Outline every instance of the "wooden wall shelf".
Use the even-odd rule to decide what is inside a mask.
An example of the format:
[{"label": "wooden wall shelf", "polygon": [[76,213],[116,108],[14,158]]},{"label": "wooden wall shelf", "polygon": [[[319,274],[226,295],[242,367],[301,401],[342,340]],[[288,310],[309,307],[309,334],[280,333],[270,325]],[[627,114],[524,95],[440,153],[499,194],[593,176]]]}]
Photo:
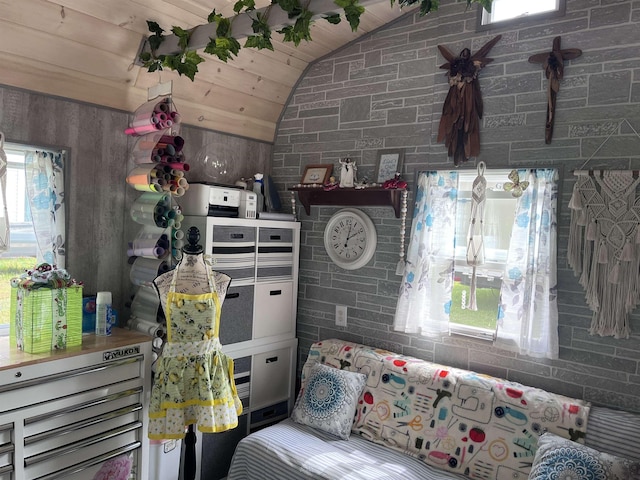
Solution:
[{"label": "wooden wall shelf", "polygon": [[393,206],[396,218],[401,218],[402,193],[405,189],[385,189],[381,187],[372,187],[363,189],[347,188],[338,188],[330,191],[326,191],[320,187],[293,187],[288,190],[297,192],[300,201],[305,208],[307,215],[310,215],[310,206],[315,205],[346,206]]}]

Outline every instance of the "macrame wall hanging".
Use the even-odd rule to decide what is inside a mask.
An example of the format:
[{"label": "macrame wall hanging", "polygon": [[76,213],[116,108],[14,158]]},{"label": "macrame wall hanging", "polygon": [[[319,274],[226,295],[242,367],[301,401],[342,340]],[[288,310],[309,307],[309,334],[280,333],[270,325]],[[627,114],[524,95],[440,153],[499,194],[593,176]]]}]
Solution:
[{"label": "macrame wall hanging", "polygon": [[[638,171],[579,170],[574,172],[577,178],[569,205],[571,212],[568,253],[568,261],[586,292],[587,303],[593,312],[590,334],[627,339],[630,335],[629,314],[640,302],[640,193],[638,189],[640,178]],[[611,134],[593,154],[591,159],[611,136]],[[627,122],[636,136],[640,137],[633,127]]]},{"label": "macrame wall hanging", "polygon": [[468,310],[478,311],[476,294],[477,284],[477,266],[484,264],[485,259],[484,252],[484,216],[486,201],[486,192],[487,182],[484,174],[486,167],[485,163],[481,161],[478,164],[477,170],[478,174],[472,185],[471,213],[470,218],[468,234],[467,255],[467,264],[472,267],[472,273],[470,281],[470,294]]}]

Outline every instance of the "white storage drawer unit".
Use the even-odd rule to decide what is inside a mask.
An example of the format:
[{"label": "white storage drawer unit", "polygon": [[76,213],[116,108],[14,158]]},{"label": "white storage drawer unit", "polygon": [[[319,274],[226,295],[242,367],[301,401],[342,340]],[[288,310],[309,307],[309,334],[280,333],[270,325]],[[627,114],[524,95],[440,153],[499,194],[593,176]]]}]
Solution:
[{"label": "white storage drawer unit", "polygon": [[201,235],[200,242],[206,254],[211,256],[213,269],[229,275],[232,279],[222,310],[220,329],[220,338],[223,345],[240,343],[263,344],[294,338],[297,305],[300,229],[299,222],[213,217],[186,216],[180,225],[185,235],[191,227],[197,227]]},{"label": "white storage drawer unit", "polygon": [[217,480],[225,477],[236,444],[251,431],[287,417],[291,412],[295,398],[296,361],[297,356],[296,323],[300,230],[299,222],[219,217],[185,216],[180,228],[186,234],[191,227],[197,227],[205,254],[210,255],[213,269],[229,275],[232,279],[222,307],[219,336],[225,352],[235,360],[235,374],[236,386],[244,407],[237,429],[217,434],[202,434],[198,431],[196,471],[196,479]]},{"label": "white storage drawer unit", "polygon": [[[91,479],[107,459],[129,452],[133,454],[136,479],[147,479],[148,446],[146,431],[151,358],[151,338],[134,332],[123,333],[115,328],[115,346],[108,349],[109,339],[104,337],[97,341],[100,346],[83,353],[84,348],[75,350],[76,355],[51,355],[51,360],[9,368],[0,368],[0,480],[17,480]],[[142,342],[129,344],[126,338],[134,339]],[[91,343],[92,335],[83,339],[83,343]]]}]

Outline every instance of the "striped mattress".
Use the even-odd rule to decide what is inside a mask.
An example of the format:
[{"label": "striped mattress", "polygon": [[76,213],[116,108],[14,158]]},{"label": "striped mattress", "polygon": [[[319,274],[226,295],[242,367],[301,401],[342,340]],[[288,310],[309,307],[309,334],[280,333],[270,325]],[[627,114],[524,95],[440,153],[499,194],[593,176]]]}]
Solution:
[{"label": "striped mattress", "polygon": [[[419,460],[381,445],[375,444],[353,433],[347,441],[288,419],[252,434],[240,441],[233,458],[227,480],[291,480],[295,479],[388,480],[460,480],[468,477],[447,472],[428,465]],[[640,414],[632,413],[594,406],[591,410],[585,444],[600,451],[640,461]]]},{"label": "striped mattress", "polygon": [[277,424],[256,432],[240,441],[236,449],[228,475],[227,480],[287,480],[292,479],[393,480],[459,480],[467,477],[446,472],[428,465],[417,459],[369,441],[352,433],[348,441],[309,427],[295,423],[289,418]]}]

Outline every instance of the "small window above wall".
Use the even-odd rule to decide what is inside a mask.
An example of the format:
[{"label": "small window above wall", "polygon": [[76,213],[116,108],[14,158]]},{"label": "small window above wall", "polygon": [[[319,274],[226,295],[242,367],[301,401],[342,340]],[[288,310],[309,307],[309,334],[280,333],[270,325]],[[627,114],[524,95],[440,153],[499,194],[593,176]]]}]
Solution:
[{"label": "small window above wall", "polygon": [[546,18],[556,17],[564,15],[565,9],[565,0],[537,0],[533,1],[513,0],[493,0],[491,14],[482,8],[479,8],[478,21],[478,30],[484,30],[495,27],[509,25],[521,22],[536,21]]}]

